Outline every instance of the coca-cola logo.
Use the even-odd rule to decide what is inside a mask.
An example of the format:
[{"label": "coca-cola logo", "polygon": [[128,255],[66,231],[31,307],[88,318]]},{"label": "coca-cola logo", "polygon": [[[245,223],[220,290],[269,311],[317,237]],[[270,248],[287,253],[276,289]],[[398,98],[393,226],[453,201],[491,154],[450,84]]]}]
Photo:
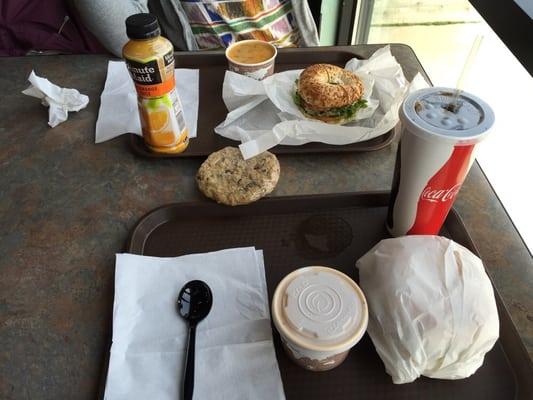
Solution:
[{"label": "coca-cola logo", "polygon": [[461,188],[461,184],[458,184],[448,189],[435,189],[428,185],[423,191],[420,197],[424,200],[431,202],[444,202],[453,200]]}]

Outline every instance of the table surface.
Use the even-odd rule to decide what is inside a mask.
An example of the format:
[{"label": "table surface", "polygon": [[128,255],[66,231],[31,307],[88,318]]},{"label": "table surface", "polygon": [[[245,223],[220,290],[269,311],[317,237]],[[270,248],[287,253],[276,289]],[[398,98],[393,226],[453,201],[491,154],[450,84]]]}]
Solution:
[{"label": "table surface", "polygon": [[[196,189],[194,177],[202,159],[144,159],[132,154],[125,136],[98,145],[94,145],[94,130],[109,57],[101,55],[41,56],[0,59],[2,98],[0,105],[0,167],[0,274],[0,399],[95,399],[111,323],[113,295],[114,254],[123,251],[129,233],[136,221],[151,209],[167,203],[195,200],[206,201]],[[477,163],[472,168],[456,201],[456,207],[479,250],[486,267],[505,303],[531,357],[533,351],[533,259]],[[273,196],[382,190],[390,190],[397,144],[396,140],[390,147],[367,153],[279,156],[282,174]],[[47,110],[38,100],[21,94],[32,68],[38,74],[63,87],[74,87],[90,97],[89,107],[77,113],[71,113],[67,121],[52,129],[47,124]],[[392,45],[393,53],[403,65],[406,77],[410,80],[417,71],[417,64],[401,62],[411,50],[405,45]],[[379,45],[357,46],[359,53],[369,56]]]}]

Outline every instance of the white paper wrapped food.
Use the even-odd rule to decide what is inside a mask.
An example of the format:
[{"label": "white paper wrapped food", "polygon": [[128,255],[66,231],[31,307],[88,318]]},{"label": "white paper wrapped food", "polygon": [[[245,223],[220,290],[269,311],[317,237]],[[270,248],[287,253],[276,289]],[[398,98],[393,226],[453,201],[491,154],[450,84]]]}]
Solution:
[{"label": "white paper wrapped food", "polygon": [[461,379],[472,375],[483,363],[485,354],[492,348],[499,336],[499,322],[492,285],[479,258],[462,246],[448,239],[437,236],[406,236],[398,238],[383,240],[357,261],[361,287],[366,295],[369,308],[368,332],[378,353],[385,365],[386,370],[396,384],[412,382],[421,375],[433,378],[448,379]]}]

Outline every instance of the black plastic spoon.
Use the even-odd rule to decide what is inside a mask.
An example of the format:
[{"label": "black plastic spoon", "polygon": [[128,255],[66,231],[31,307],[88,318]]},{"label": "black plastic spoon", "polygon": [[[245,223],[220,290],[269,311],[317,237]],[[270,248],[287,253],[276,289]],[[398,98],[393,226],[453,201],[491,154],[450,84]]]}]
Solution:
[{"label": "black plastic spoon", "polygon": [[212,306],[212,293],[210,288],[205,282],[198,280],[188,282],[181,290],[177,302],[177,307],[179,314],[189,323],[189,337],[188,341],[185,371],[183,385],[183,400],[192,400],[193,396],[194,382],[195,352],[195,347],[196,325],[208,315]]}]

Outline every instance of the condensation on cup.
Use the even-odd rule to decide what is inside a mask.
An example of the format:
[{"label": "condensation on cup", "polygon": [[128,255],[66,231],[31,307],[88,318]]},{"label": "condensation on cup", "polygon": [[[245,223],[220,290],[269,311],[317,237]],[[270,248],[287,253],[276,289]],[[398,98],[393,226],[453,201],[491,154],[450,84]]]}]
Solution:
[{"label": "condensation on cup", "polygon": [[435,87],[420,90],[409,95],[401,106],[399,114],[402,125],[402,134],[397,155],[387,220],[387,227],[392,236],[412,235],[438,235],[448,213],[475,158],[476,145],[486,137],[494,122],[494,114],[489,105],[477,97],[465,92],[454,98],[454,89]]}]

